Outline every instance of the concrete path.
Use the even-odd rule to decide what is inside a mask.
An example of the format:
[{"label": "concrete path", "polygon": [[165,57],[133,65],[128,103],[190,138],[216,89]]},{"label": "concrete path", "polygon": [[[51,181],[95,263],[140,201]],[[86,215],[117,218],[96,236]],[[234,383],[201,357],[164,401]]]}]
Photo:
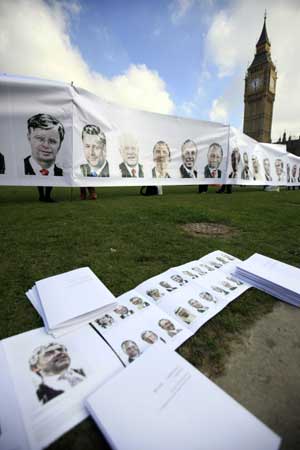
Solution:
[{"label": "concrete path", "polygon": [[261,319],[242,337],[242,342],[233,344],[231,354],[225,366],[225,374],[214,379],[217,384],[282,437],[282,450],[300,450],[300,309],[278,301],[272,312]]}]

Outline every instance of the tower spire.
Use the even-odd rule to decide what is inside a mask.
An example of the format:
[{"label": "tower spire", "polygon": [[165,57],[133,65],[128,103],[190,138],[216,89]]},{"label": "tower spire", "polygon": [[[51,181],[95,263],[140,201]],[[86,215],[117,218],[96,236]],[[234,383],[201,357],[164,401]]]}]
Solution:
[{"label": "tower spire", "polygon": [[259,39],[256,45],[257,49],[259,48],[257,47],[265,46],[267,43],[269,47],[271,44],[268,37],[266,25],[267,12],[265,9],[264,19],[264,23],[262,31]]}]

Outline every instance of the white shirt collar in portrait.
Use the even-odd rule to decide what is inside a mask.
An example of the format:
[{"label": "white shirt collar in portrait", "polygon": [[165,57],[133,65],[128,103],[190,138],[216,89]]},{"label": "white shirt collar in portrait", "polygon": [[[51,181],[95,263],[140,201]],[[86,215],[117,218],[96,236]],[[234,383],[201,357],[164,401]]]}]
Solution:
[{"label": "white shirt collar in portrait", "polygon": [[[45,175],[44,175],[40,172],[43,168],[36,162],[32,156],[31,156],[29,160],[29,162],[36,176],[37,175],[42,176],[47,176]],[[54,176],[54,164],[52,164],[49,168],[45,169],[49,171],[48,176]]]},{"label": "white shirt collar in portrait", "polygon": [[218,168],[214,169],[216,168],[209,168],[210,174],[212,178],[218,178]]},{"label": "white shirt collar in portrait", "polygon": [[184,165],[184,168],[188,174],[189,174],[191,178],[196,178],[195,174],[194,173],[194,167],[193,169],[189,169],[185,166],[187,165]]},{"label": "white shirt collar in portrait", "polygon": [[169,176],[168,172],[163,173],[165,174],[160,174],[157,170],[155,166],[154,171],[154,173],[156,178],[169,178]]}]

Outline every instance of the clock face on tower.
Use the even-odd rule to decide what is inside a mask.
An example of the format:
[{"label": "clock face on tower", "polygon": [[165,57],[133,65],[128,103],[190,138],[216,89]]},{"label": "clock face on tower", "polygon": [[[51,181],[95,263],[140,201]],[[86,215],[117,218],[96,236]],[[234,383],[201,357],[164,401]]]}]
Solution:
[{"label": "clock face on tower", "polygon": [[257,76],[255,76],[250,79],[249,91],[252,93],[254,93],[260,90],[261,89],[263,84],[262,81],[261,77]]}]

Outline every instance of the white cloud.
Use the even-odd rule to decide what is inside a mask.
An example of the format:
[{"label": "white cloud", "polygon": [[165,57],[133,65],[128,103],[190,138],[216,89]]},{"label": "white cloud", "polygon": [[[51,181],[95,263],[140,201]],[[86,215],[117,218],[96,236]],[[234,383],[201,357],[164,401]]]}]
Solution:
[{"label": "white cloud", "polygon": [[212,107],[209,115],[211,121],[216,122],[227,123],[228,121],[228,115],[227,106],[224,101],[225,100],[219,99],[214,99],[212,103]]},{"label": "white cloud", "polygon": [[185,117],[194,117],[195,112],[197,109],[198,108],[198,104],[194,101],[186,101],[181,105],[179,109],[179,113],[183,115]]},{"label": "white cloud", "polygon": [[170,5],[171,15],[171,19],[172,23],[176,25],[186,14],[191,7],[193,6],[194,2],[194,0],[174,0]]},{"label": "white cloud", "polygon": [[[264,11],[266,7],[268,12],[267,25],[268,34],[272,44],[271,51],[273,60],[277,67],[278,73],[277,88],[274,109],[272,135],[274,141],[286,129],[288,133],[300,134],[300,105],[298,92],[300,92],[300,60],[298,56],[300,52],[300,4],[298,0],[266,0],[262,3],[258,0],[231,0],[227,8],[216,13],[213,19],[206,38],[206,57],[208,61],[216,66],[219,77],[234,75],[234,80],[240,79],[234,86],[230,77],[228,77],[229,84],[219,102],[228,104],[230,114],[230,105],[236,106],[237,102],[243,103],[244,77],[247,67],[253,60],[256,43],[262,30]],[[213,104],[212,115],[215,108]]]},{"label": "white cloud", "polygon": [[152,71],[144,65],[132,65],[123,73],[110,79],[97,72],[93,72],[84,59],[79,50],[71,42],[69,32],[69,24],[70,14],[80,14],[80,5],[77,1],[71,2],[57,2],[47,3],[42,0],[0,0],[0,68],[1,72],[30,76],[41,77],[69,82],[72,81],[79,86],[83,87],[108,100],[113,101],[136,108],[163,113],[170,113],[174,111],[174,104],[167,90],[164,82],[156,71]]}]

